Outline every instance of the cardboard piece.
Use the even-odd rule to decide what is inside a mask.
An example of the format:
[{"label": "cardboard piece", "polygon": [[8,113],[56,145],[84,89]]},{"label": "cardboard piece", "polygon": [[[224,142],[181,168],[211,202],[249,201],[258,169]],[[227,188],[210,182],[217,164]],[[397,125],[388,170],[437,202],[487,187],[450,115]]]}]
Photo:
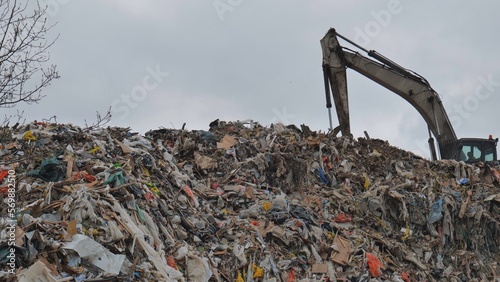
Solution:
[{"label": "cardboard piece", "polygon": [[15,236],[16,240],[15,241],[17,246],[23,246],[24,244],[24,235],[25,233],[23,229],[16,225],[15,230]]},{"label": "cardboard piece", "polygon": [[333,251],[330,258],[333,261],[339,264],[344,265],[349,261],[349,255],[350,255],[352,251],[350,245],[352,244],[346,239],[342,238],[338,236],[337,235],[334,239],[334,243],[339,251]]},{"label": "cardboard piece", "polygon": [[228,149],[235,145],[237,142],[237,140],[233,137],[229,135],[225,135],[221,141],[222,142],[217,142],[217,149]]},{"label": "cardboard piece", "polygon": [[66,178],[70,178],[72,175],[73,170],[74,160],[72,155],[68,155],[63,159],[67,162],[66,173]]},{"label": "cardboard piece", "polygon": [[77,221],[75,220],[71,221],[68,224],[67,230],[68,234],[72,236],[73,235],[77,234]]},{"label": "cardboard piece", "polygon": [[114,141],[117,142],[121,148],[124,154],[129,154],[133,152],[133,150],[127,145],[117,140]]},{"label": "cardboard piece", "polygon": [[326,264],[313,264],[312,267],[312,273],[328,273],[328,265]]},{"label": "cardboard piece", "polygon": [[50,263],[46,258],[40,255],[38,257],[39,261],[43,263],[49,270],[52,276],[57,277],[59,274],[55,266]]}]

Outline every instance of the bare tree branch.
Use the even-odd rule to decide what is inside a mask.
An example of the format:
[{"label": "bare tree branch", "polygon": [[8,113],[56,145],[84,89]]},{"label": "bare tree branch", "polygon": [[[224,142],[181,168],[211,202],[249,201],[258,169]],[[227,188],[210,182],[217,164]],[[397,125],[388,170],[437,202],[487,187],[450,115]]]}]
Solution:
[{"label": "bare tree branch", "polygon": [[111,121],[112,116],[111,111],[111,107],[109,107],[105,116],[103,118],[101,115],[97,110],[96,115],[96,122],[90,125],[88,125],[86,120],[84,120],[85,124],[85,126],[84,130],[87,131],[93,130],[98,128],[102,127]]},{"label": "bare tree branch", "polygon": [[8,115],[10,116],[5,115],[2,123],[0,126],[0,127],[4,128],[8,128],[11,121],[15,120],[15,124],[11,127],[14,129],[15,129],[20,125],[25,125],[23,124],[27,121],[26,120],[23,116],[24,115],[24,111],[19,112],[19,110],[16,111],[18,112],[14,115]]},{"label": "bare tree branch", "polygon": [[48,6],[41,7],[39,1],[21,0],[0,0],[0,32],[2,32],[0,43],[0,107],[12,107],[16,104],[21,102],[30,103],[35,103],[39,101],[44,97],[40,91],[51,84],[52,80],[59,78],[59,76],[55,65],[46,65],[50,58],[48,50],[54,44],[58,37],[52,40],[47,40],[47,34],[54,25],[48,25],[46,13]]}]

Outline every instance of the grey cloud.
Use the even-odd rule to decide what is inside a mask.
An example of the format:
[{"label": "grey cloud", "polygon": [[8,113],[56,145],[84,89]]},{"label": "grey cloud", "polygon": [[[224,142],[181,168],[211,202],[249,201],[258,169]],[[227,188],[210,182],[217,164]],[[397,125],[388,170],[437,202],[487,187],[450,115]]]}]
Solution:
[{"label": "grey cloud", "polygon": [[[181,126],[185,121],[190,129],[206,129],[210,121],[216,118],[231,120],[251,118],[265,124],[287,115],[287,120],[298,125],[304,123],[316,130],[328,130],[328,120],[325,105],[319,41],[330,26],[354,40],[357,28],[364,30],[369,22],[377,22],[375,14],[388,9],[389,1],[358,4],[327,1],[256,1],[242,0],[220,19],[212,1],[181,2],[177,1],[67,1],[50,20],[58,23],[54,30],[62,36],[51,51],[52,62],[59,66],[61,78],[43,92],[48,96],[37,105],[19,105],[17,109],[24,109],[27,120],[47,118],[56,114],[58,121],[82,125],[84,120],[94,120],[96,111],[105,112],[111,103],[142,83],[146,67],[158,65],[169,74],[125,119],[114,117],[112,123],[121,126],[131,126],[133,130],[142,132],[162,126]],[[447,1],[435,3],[400,0],[402,12],[391,15],[390,21],[371,39],[367,48],[376,50],[401,64],[423,75],[442,97],[447,111],[463,102],[473,89],[477,77],[492,74],[500,82],[499,59],[496,52],[499,39],[496,30],[500,20],[494,13],[499,9],[500,3],[493,1],[474,3],[466,1]],[[414,151],[421,150],[414,140],[427,138],[427,128],[417,112],[402,99],[364,77],[348,71],[353,131],[359,137],[365,129],[375,138],[386,139],[397,146]],[[497,90],[464,120],[456,130],[459,137],[481,137],[488,134],[500,136],[500,128],[494,124],[499,118],[500,90]],[[7,115],[16,109],[5,109]]]}]

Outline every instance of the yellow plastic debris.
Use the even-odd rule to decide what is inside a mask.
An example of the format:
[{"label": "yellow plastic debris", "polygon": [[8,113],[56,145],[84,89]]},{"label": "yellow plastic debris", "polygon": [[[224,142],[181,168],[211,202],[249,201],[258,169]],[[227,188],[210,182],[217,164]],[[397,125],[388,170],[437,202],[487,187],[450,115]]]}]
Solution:
[{"label": "yellow plastic debris", "polygon": [[23,136],[23,140],[30,141],[35,141],[36,139],[36,138],[30,130],[28,130],[28,132],[27,130]]},{"label": "yellow plastic debris", "polygon": [[90,149],[89,153],[95,153],[101,150],[102,149],[98,146],[96,146],[91,150]]},{"label": "yellow plastic debris", "polygon": [[157,196],[161,196],[161,194],[160,190],[156,187],[151,187],[150,189],[152,193],[156,194]]},{"label": "yellow plastic debris", "polygon": [[150,177],[150,174],[147,168],[141,166],[141,169],[144,174],[146,177]]},{"label": "yellow plastic debris", "polygon": [[254,264],[253,266],[254,270],[253,278],[255,279],[258,278],[262,278],[264,275],[264,269]]},{"label": "yellow plastic debris", "polygon": [[263,203],[263,209],[267,211],[270,210],[271,206],[271,202],[267,201]]},{"label": "yellow plastic debris", "polygon": [[371,183],[368,177],[367,176],[366,174],[364,177],[364,189],[367,190],[371,185]]},{"label": "yellow plastic debris", "polygon": [[389,230],[388,226],[387,225],[384,220],[381,219],[377,217],[374,219],[379,223],[382,228],[384,228],[384,230]]},{"label": "yellow plastic debris", "polygon": [[409,238],[411,233],[410,232],[409,224],[407,220],[406,224],[405,235],[403,235],[401,239],[404,241],[408,239]]},{"label": "yellow plastic debris", "polygon": [[237,282],[245,282],[240,272],[238,272],[238,275],[236,280],[234,281]]},{"label": "yellow plastic debris", "polygon": [[333,240],[335,234],[331,232],[328,232],[327,235],[327,239],[329,240]]}]

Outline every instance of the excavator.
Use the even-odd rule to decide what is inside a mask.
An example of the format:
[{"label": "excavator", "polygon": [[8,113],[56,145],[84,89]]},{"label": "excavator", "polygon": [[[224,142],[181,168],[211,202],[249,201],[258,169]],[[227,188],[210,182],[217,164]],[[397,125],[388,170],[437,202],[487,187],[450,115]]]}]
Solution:
[{"label": "excavator", "polygon": [[[330,128],[335,136],[340,132],[343,136],[352,135],[350,127],[346,69],[349,68],[370,79],[398,95],[411,104],[420,114],[427,124],[429,136],[428,141],[432,160],[437,160],[437,154],[433,135],[437,141],[441,159],[453,159],[467,163],[492,162],[497,160],[497,148],[498,138],[494,139],[491,135],[487,139],[475,138],[462,138],[458,139],[439,96],[424,77],[403,67],[374,50],[369,51],[352,41],[337,33],[332,27],[320,41],[323,54],[323,66],[326,100],[330,122]],[[331,99],[332,95],[339,123],[337,127],[333,129],[331,113],[332,104]],[[366,53],[368,57],[359,52],[340,45],[339,37]]]}]

